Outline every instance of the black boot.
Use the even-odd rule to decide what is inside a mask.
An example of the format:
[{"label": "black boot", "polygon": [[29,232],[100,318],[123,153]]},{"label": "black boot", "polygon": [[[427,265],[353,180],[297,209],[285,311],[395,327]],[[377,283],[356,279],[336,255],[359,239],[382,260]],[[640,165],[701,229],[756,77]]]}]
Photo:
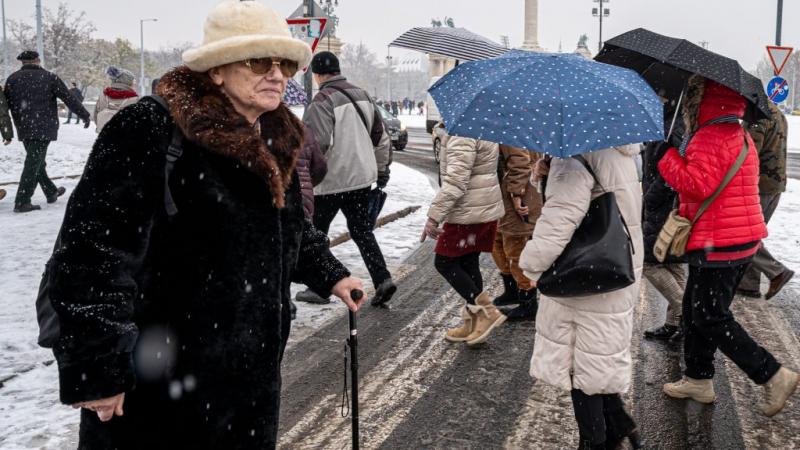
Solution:
[{"label": "black boot", "polygon": [[296,319],[297,308],[294,302],[290,300],[289,305],[290,303],[290,318],[292,321]]},{"label": "black boot", "polygon": [[41,207],[37,205],[33,205],[30,203],[25,203],[27,204],[16,205],[14,209],[15,214],[16,213],[25,213],[41,209]]},{"label": "black boot", "polygon": [[518,304],[520,302],[518,294],[518,286],[512,275],[508,274],[500,274],[503,280],[504,288],[504,293],[495,298],[493,302],[495,306],[505,306]]},{"label": "black boot", "polygon": [[47,203],[51,204],[56,202],[59,197],[63,196],[66,192],[66,188],[62,187],[58,187],[56,192],[54,195],[47,197]]},{"label": "black boot", "polygon": [[535,321],[538,310],[537,290],[533,288],[527,291],[523,290],[518,291],[519,301],[519,306],[512,309],[504,310],[503,312],[507,317],[507,321]]},{"label": "black boot", "polygon": [[382,282],[376,288],[375,294],[370,302],[372,306],[379,307],[384,306],[388,302],[389,302],[397,290],[397,287],[391,278],[389,278]]},{"label": "black boot", "polygon": [[644,331],[644,337],[649,340],[659,340],[668,341],[672,339],[676,334],[680,332],[680,327],[673,325],[666,324],[662,326],[651,330]]}]

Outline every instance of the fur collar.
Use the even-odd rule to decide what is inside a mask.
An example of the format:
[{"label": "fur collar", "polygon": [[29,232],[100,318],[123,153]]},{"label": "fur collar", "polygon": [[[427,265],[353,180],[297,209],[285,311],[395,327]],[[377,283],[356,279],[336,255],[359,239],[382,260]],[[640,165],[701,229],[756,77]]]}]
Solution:
[{"label": "fur collar", "polygon": [[250,171],[262,177],[268,184],[273,195],[273,202],[278,209],[284,207],[284,193],[290,185],[298,153],[303,141],[303,125],[282,103],[277,110],[264,114],[260,119],[261,137],[242,115],[237,113],[230,101],[205,73],[194,72],[186,67],[178,67],[164,75],[159,82],[157,92],[169,105],[172,118],[188,140],[199,145],[211,152],[231,158],[239,162]]}]

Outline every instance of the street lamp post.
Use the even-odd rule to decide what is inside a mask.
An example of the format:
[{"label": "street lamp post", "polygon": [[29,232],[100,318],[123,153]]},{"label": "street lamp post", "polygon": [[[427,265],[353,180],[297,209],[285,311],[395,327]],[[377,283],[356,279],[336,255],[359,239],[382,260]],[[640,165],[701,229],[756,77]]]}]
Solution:
[{"label": "street lamp post", "polygon": [[143,23],[151,21],[156,23],[158,19],[154,18],[150,18],[146,19],[140,19],[140,72],[139,87],[140,95],[144,96],[146,94],[145,87],[145,64],[144,51],[143,28]]},{"label": "street lamp post", "polygon": [[2,25],[3,47],[3,80],[7,79],[10,73],[9,57],[8,52],[8,44],[6,34],[6,25],[5,4],[5,0],[0,0],[0,7],[2,14]]},{"label": "street lamp post", "polygon": [[388,53],[389,51],[388,49],[386,58],[387,62],[387,101],[392,102],[391,82],[392,64],[392,56]]},{"label": "street lamp post", "polygon": [[45,59],[43,39],[42,12],[41,0],[36,0],[36,17],[37,39],[37,50],[39,54],[40,63],[43,67],[45,64]]},{"label": "street lamp post", "polygon": [[602,36],[603,32],[603,17],[609,17],[610,13],[610,8],[604,8],[604,3],[609,3],[610,0],[594,0],[595,4],[599,2],[599,8],[592,8],[593,17],[599,17],[599,33],[598,52],[602,51],[603,44],[603,40]]}]

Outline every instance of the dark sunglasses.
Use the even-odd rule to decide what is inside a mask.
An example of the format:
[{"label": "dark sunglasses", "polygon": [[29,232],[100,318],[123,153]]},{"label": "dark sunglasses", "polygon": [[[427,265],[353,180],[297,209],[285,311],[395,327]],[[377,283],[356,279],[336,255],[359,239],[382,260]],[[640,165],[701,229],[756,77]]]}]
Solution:
[{"label": "dark sunglasses", "polygon": [[255,74],[262,75],[269,73],[276,65],[280,70],[284,77],[289,78],[293,77],[298,72],[298,63],[292,60],[266,57],[264,58],[254,58],[243,60],[244,64]]}]

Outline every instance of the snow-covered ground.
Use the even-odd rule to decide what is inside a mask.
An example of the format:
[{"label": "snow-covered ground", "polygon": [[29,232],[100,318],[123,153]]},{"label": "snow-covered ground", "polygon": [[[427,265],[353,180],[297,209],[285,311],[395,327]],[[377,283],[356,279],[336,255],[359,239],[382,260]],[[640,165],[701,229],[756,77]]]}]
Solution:
[{"label": "snow-covered ground", "polygon": [[[8,191],[8,197],[0,203],[0,293],[0,404],[0,449],[16,449],[39,448],[56,449],[76,447],[78,412],[59,403],[57,373],[51,352],[40,348],[36,344],[37,326],[34,303],[43,267],[51,251],[66,205],[65,198],[49,206],[39,190],[33,202],[42,206],[42,211],[19,215],[12,212],[16,184],[1,185],[17,179],[21,170],[24,156],[22,145],[16,141],[11,145],[0,149],[0,186]],[[391,270],[400,264],[406,253],[415,247],[425,220],[425,212],[434,192],[425,176],[400,164],[394,164],[383,214],[388,214],[410,206],[421,206],[420,210],[375,232]],[[94,130],[72,125],[63,125],[59,134],[59,140],[51,145],[47,159],[49,175],[53,176],[80,175],[95,137]],[[345,310],[338,301],[325,306],[298,304],[298,318],[293,325],[293,340],[306,336]],[[351,241],[334,248],[333,252],[358,276],[365,280],[368,292],[373,288],[355,244]],[[344,219],[340,214],[332,224],[330,235],[334,237],[346,231]],[[55,182],[72,192],[78,179],[64,179]],[[302,287],[293,285],[294,293]]]}]

